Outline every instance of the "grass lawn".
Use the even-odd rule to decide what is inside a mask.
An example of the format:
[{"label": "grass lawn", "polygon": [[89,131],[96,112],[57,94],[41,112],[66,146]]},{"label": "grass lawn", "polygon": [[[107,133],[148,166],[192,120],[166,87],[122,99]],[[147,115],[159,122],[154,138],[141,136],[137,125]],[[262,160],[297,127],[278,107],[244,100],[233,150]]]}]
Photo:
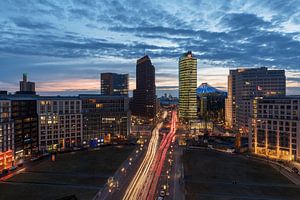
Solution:
[{"label": "grass lawn", "polygon": [[189,150],[185,151],[183,156],[185,179],[186,199],[224,200],[263,199],[270,199],[274,200],[285,199],[299,199],[300,193],[300,188],[295,185],[282,175],[270,166],[254,161],[245,159],[236,155],[233,155],[206,150],[198,150]]},{"label": "grass lawn", "polygon": [[13,177],[4,183],[0,183],[0,199],[10,200],[11,199],[20,199],[24,200],[39,199],[52,200],[75,194],[79,200],[92,199],[97,192],[106,182],[108,177],[114,174],[114,173],[122,163],[130,154],[134,148],[134,146],[108,146],[95,151],[83,151],[74,153],[58,154],[55,162],[48,160],[42,162]]}]

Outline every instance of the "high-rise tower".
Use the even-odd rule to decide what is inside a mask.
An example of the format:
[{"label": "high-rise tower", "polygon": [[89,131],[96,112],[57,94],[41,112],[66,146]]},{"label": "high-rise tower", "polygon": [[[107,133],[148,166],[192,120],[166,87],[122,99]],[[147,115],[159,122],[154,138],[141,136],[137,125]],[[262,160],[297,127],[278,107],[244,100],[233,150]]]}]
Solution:
[{"label": "high-rise tower", "polygon": [[226,109],[225,111],[226,115],[225,119],[228,127],[234,128],[239,131],[246,134],[249,132],[251,113],[250,104],[252,100],[256,97],[281,97],[285,96],[286,92],[286,79],[284,70],[268,70],[265,66],[260,68],[241,69],[231,70],[228,78],[228,96],[226,100]]},{"label": "high-rise tower", "polygon": [[154,118],[156,114],[156,97],[155,74],[155,69],[151,62],[150,58],[147,55],[137,60],[136,69],[136,88],[133,92],[133,100],[131,108],[133,116],[134,115],[135,115],[147,118]]},{"label": "high-rise tower", "polygon": [[185,53],[180,57],[179,62],[179,116],[181,120],[187,121],[198,118],[197,117],[197,98],[196,94],[197,82],[197,58],[193,56],[192,51],[187,51],[189,52]]}]

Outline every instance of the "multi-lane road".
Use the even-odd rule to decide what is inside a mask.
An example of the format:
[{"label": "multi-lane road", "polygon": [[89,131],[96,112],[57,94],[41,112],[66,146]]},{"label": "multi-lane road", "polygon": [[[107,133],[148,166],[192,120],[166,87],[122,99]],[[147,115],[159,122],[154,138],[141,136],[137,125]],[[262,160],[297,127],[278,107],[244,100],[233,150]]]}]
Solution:
[{"label": "multi-lane road", "polygon": [[[162,140],[160,140],[159,133],[160,128],[162,127],[162,123],[158,123],[154,129],[150,140],[146,154],[138,169],[124,193],[123,200],[148,199],[154,199],[157,194],[157,187],[159,179],[161,174],[168,150],[175,135],[176,129],[176,120],[177,120],[175,111],[172,112],[171,128],[169,133],[163,136]],[[167,116],[165,111],[163,119]]]},{"label": "multi-lane road", "polygon": [[156,151],[157,151],[157,147],[159,144],[159,129],[161,128],[162,124],[163,123],[159,123],[155,128],[152,133],[152,136],[150,140],[146,154],[142,162],[133,178],[125,192],[125,195],[123,196],[123,200],[129,200],[138,199],[142,192],[147,179],[149,174],[151,173],[151,167],[155,159]]},{"label": "multi-lane road", "polygon": [[114,180],[118,182],[117,187],[111,187],[107,184],[98,192],[94,199],[95,200],[113,199],[134,200],[140,199],[145,200],[151,199],[156,199],[160,190],[162,172],[169,157],[169,151],[171,144],[174,140],[176,130],[177,114],[174,110],[171,114],[170,132],[166,133],[159,132],[163,126],[163,121],[167,118],[168,112],[165,111],[152,131],[147,143],[144,144],[143,148],[140,146],[136,149],[140,152],[136,156],[134,151],[132,156],[131,154],[129,159],[125,161],[117,172],[113,175]]}]

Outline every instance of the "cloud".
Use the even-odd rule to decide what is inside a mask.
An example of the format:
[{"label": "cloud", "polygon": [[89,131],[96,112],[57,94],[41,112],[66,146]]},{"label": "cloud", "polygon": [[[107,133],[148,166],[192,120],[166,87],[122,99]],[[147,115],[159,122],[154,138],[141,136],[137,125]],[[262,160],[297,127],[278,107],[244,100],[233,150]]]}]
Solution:
[{"label": "cloud", "polygon": [[53,25],[46,23],[34,21],[32,21],[26,18],[16,17],[18,18],[12,18],[11,21],[17,26],[23,28],[25,28],[33,30],[38,29],[55,29],[55,27]]},{"label": "cloud", "polygon": [[[300,5],[298,0],[281,1],[277,0],[257,0],[235,1],[220,0],[212,1],[203,0],[163,1],[155,0],[151,1],[143,0],[139,1],[129,0],[110,1],[84,0],[69,1],[29,0],[25,2],[20,0],[6,2],[0,1],[0,77],[6,85],[1,83],[1,87],[5,87],[9,84],[17,83],[19,76],[23,71],[27,71],[39,82],[44,78],[50,83],[58,83],[51,86],[58,91],[62,90],[56,86],[64,80],[96,79],[98,74],[102,71],[129,72],[133,83],[135,76],[135,61],[146,53],[150,55],[156,68],[158,86],[171,86],[177,84],[178,64],[178,58],[185,51],[192,50],[199,59],[199,82],[206,81],[217,87],[226,87],[227,68],[246,67],[258,67],[263,66],[300,72],[300,28],[299,13]],[[294,82],[300,82],[290,75]],[[62,84],[67,91],[68,84]],[[92,85],[85,85],[93,91]],[[219,68],[222,74],[216,73]],[[210,71],[203,68],[213,68]],[[85,88],[73,89],[77,91]]]},{"label": "cloud", "polygon": [[253,14],[243,13],[229,13],[231,14],[224,15],[222,18],[220,23],[224,26],[227,26],[231,28],[231,30],[239,30],[262,28],[266,28],[271,25],[270,24],[270,23],[265,21],[257,16]]}]

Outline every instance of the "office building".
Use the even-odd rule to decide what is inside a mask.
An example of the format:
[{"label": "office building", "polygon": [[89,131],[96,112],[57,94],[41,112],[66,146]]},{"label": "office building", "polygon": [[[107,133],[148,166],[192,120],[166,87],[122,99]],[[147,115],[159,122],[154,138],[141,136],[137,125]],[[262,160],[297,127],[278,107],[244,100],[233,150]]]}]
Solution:
[{"label": "office building", "polygon": [[131,110],[133,115],[150,119],[155,117],[157,111],[157,107],[155,79],[155,69],[151,62],[150,58],[147,55],[137,60],[136,69],[136,88],[133,92],[133,100],[131,106]]},{"label": "office building", "polygon": [[101,94],[104,95],[121,95],[128,96],[128,74],[107,73],[106,73],[101,73]]},{"label": "office building", "polygon": [[261,68],[241,69],[231,70],[228,79],[228,96],[226,100],[226,122],[228,127],[233,128],[241,133],[246,134],[249,132],[249,120],[251,117],[251,113],[250,104],[252,99],[256,97],[276,97],[285,96],[286,90],[286,79],[284,70],[268,70],[267,68],[263,67]]},{"label": "office building", "polygon": [[11,118],[11,101],[9,100],[4,99],[0,99],[0,152],[5,152],[9,150],[14,150],[14,124]]},{"label": "office building", "polygon": [[215,88],[207,83],[203,83],[196,89],[197,97],[197,109],[198,119],[204,120],[208,121],[223,122],[225,118],[225,99],[227,95],[227,93],[216,88]]},{"label": "office building", "polygon": [[43,152],[44,151],[49,151],[64,150],[72,148],[72,147],[81,146],[83,134],[82,133],[82,121],[81,104],[81,100],[77,97],[61,97],[39,97],[37,100],[37,111],[39,122],[38,126],[39,138],[39,150]]},{"label": "office building", "polygon": [[273,158],[287,160],[300,160],[300,97],[294,96],[286,96],[288,97],[268,98],[256,98],[252,101],[251,105],[251,109],[253,109],[252,120],[250,124],[249,145],[250,148],[253,153],[266,156]]},{"label": "office building", "polygon": [[20,81],[20,91],[16,93],[25,94],[35,94],[35,83],[33,82],[29,82],[27,79],[27,74],[24,73],[23,75],[23,79],[24,80]]},{"label": "office building", "polygon": [[15,159],[17,160],[37,155],[38,151],[38,123],[37,108],[36,101],[35,97],[26,97],[15,95],[7,97],[11,100],[11,115],[14,122],[14,130],[15,134],[14,137],[15,145],[14,143],[15,149]]},{"label": "office building", "polygon": [[129,98],[125,96],[114,96],[92,95],[83,95],[78,95],[82,102],[83,126],[83,140],[86,142],[93,140],[103,139],[108,137],[113,139],[118,138],[124,138],[128,136],[130,132],[130,119],[129,102]]},{"label": "office building", "polygon": [[0,174],[4,169],[8,169],[13,166],[14,155],[13,157],[14,151],[14,124],[11,118],[11,101],[4,98],[0,98]]},{"label": "office building", "polygon": [[189,52],[185,53],[180,57],[179,62],[179,116],[181,120],[186,121],[192,120],[197,118],[197,97],[196,93],[197,83],[197,58],[193,56],[192,51],[187,51]]}]

